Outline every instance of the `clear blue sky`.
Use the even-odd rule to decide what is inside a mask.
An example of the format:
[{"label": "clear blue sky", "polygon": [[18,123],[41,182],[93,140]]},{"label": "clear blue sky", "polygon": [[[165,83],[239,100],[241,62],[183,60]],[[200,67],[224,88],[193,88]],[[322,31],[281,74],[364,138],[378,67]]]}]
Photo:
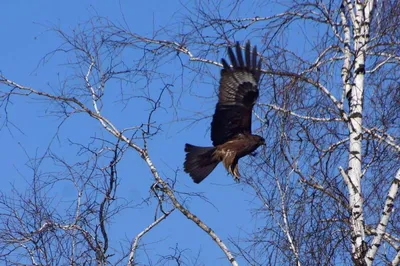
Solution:
[{"label": "clear blue sky", "polygon": [[[68,71],[65,65],[66,57],[59,55],[52,57],[50,61],[45,63],[41,62],[42,57],[60,45],[60,39],[52,32],[47,31],[50,26],[56,25],[69,32],[79,24],[96,15],[103,16],[116,22],[122,22],[122,13],[133,32],[149,35],[153,29],[175,21],[173,16],[179,10],[183,11],[182,4],[177,1],[75,1],[3,1],[0,19],[0,37],[0,71],[9,78],[23,85],[30,86],[38,90],[47,90],[58,85],[63,79]],[[3,166],[1,191],[9,194],[12,184],[22,192],[33,177],[26,154],[30,157],[41,156],[49,145],[56,132],[60,121],[48,113],[48,103],[25,98],[14,98],[9,108],[9,118],[18,128],[11,126],[2,128],[0,132],[2,147],[0,151],[0,160]],[[253,198],[243,186],[235,184],[220,165],[202,185],[195,185],[183,171],[178,171],[179,189],[188,192],[202,192],[214,206],[200,199],[194,199],[187,204],[192,212],[199,216],[206,223],[229,245],[228,237],[235,239],[254,229],[257,225],[250,214]],[[142,243],[147,243],[147,253],[154,258],[153,263],[158,260],[157,254],[169,255],[177,244],[180,249],[188,249],[186,255],[195,257],[200,251],[200,260],[206,265],[228,265],[223,254],[206,234],[177,211],[173,215],[142,239]],[[208,126],[212,120],[208,119],[186,129],[187,124],[172,122],[171,112],[160,113],[156,117],[163,121],[163,133],[150,142],[150,153],[158,170],[165,176],[172,175],[177,168],[181,170],[184,157],[183,147],[186,142],[203,146],[210,145]],[[81,115],[66,122],[61,128],[59,135],[51,144],[52,149],[68,161],[75,162],[79,160],[76,147],[70,145],[68,140],[84,143],[94,136],[109,136],[100,126],[97,121]],[[119,196],[137,202],[146,197],[153,180],[148,169],[135,152],[129,152],[119,167],[121,181]],[[131,239],[153,220],[154,208],[144,206],[140,209],[127,209],[114,218],[110,230],[111,240],[114,244],[126,238]],[[134,125],[130,121],[135,115],[125,110],[116,103],[111,100],[105,108],[110,111],[109,115],[125,126]],[[207,115],[212,115],[214,99],[201,100],[188,97],[187,107],[194,111],[199,107]],[[55,203],[60,205],[76,196],[74,189],[70,185],[58,186],[53,192],[56,198]],[[216,88],[201,82],[198,89],[201,94],[211,96]],[[41,171],[51,171],[55,166],[47,162],[41,166]],[[218,74],[218,69],[214,66],[212,74]],[[1,122],[4,123],[4,113],[0,113]],[[145,254],[140,251],[139,257],[144,258]]]}]

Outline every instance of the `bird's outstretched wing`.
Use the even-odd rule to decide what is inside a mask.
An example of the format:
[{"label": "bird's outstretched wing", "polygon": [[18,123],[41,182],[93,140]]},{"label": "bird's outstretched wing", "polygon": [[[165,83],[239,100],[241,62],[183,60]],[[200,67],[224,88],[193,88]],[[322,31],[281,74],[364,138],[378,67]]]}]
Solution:
[{"label": "bird's outstretched wing", "polygon": [[251,127],[252,109],[259,95],[258,84],[261,73],[261,59],[257,61],[257,50],[255,46],[251,54],[250,42],[247,42],[245,48],[245,58],[243,58],[241,49],[238,42],[235,47],[237,56],[237,59],[231,47],[228,48],[228,54],[232,64],[230,67],[224,59],[221,60],[223,67],[221,71],[221,76],[219,90],[219,98],[211,125],[211,137],[214,146],[222,144],[239,134],[244,133],[251,133]]}]

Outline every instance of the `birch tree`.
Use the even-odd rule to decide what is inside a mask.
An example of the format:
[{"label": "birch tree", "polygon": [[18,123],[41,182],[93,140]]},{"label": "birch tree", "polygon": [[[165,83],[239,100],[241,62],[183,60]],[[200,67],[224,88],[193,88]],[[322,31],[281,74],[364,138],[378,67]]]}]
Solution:
[{"label": "birch tree", "polygon": [[[249,265],[400,265],[400,217],[395,210],[399,206],[398,189],[400,181],[400,81],[398,73],[400,68],[400,6],[396,1],[350,0],[332,1],[294,1],[282,4],[272,1],[249,3],[238,1],[199,1],[174,19],[174,26],[154,31],[152,35],[140,35],[130,28],[104,18],[93,18],[86,24],[92,26],[90,35],[87,30],[70,34],[59,28],[53,30],[63,39],[63,47],[57,51],[75,51],[78,65],[82,68],[81,89],[50,93],[21,84],[9,78],[3,69],[0,79],[3,104],[18,96],[46,98],[58,103],[58,113],[69,116],[76,113],[84,113],[99,123],[114,141],[112,151],[131,149],[144,161],[152,176],[153,185],[151,191],[159,215],[132,240],[129,250],[123,258],[133,265],[139,240],[173,212],[178,211],[209,236],[214,246],[222,251],[228,264],[238,265],[238,259]],[[223,57],[227,46],[248,39],[258,47],[259,56],[263,58],[263,76],[260,88],[260,100],[254,111],[254,130],[268,141],[266,147],[256,155],[241,161],[242,177],[240,186],[255,196],[248,210],[253,216],[254,230],[224,240],[198,217],[189,210],[175,188],[176,181],[162,176],[151,158],[147,145],[155,134],[161,134],[160,125],[153,123],[152,115],[161,108],[159,104],[162,97],[178,94],[166,83],[160,94],[137,98],[150,102],[152,107],[143,123],[120,129],[101,112],[107,82],[113,78],[135,82],[135,78],[149,77],[176,80],[176,72],[161,66],[166,62],[177,62],[180,66],[180,79],[190,80],[179,93],[180,97],[203,96],[203,82],[214,85],[215,93],[218,83],[219,59]],[[97,261],[106,262],[108,257],[103,243],[99,243],[96,233],[76,227],[76,222],[67,225],[51,224],[61,229],[78,231],[94,253],[104,255],[96,257]],[[213,111],[199,110],[191,117],[176,117],[180,124],[195,126],[211,116]],[[123,60],[116,63],[115,59],[127,49],[140,50],[144,55],[132,65]],[[171,100],[173,110],[189,108]],[[35,232],[41,232],[51,227],[38,224]],[[27,240],[15,237],[15,241],[22,247]],[[106,54],[114,59],[108,61],[101,57]],[[179,173],[175,179],[190,178]],[[110,62],[108,69],[98,62]],[[104,201],[110,200],[109,194],[105,193]],[[111,162],[121,161],[117,155]]]}]

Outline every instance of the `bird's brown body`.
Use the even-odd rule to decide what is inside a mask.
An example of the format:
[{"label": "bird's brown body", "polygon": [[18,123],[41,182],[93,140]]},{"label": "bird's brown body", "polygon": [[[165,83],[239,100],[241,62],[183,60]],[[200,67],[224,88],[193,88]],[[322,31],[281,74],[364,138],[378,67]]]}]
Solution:
[{"label": "bird's brown body", "polygon": [[229,46],[228,50],[228,54],[232,63],[232,67],[228,65],[224,59],[221,60],[223,66],[220,83],[218,101],[211,125],[211,137],[214,147],[199,147],[188,144],[185,145],[186,157],[184,165],[185,172],[189,173],[195,183],[199,183],[211,173],[218,163],[222,161],[228,172],[233,175],[237,182],[240,176],[238,168],[238,163],[239,159],[253,152],[261,145],[265,144],[264,139],[260,136],[251,134],[251,120],[253,107],[259,95],[258,84],[261,72],[261,60],[257,61],[257,52],[255,46],[252,52],[252,57],[250,51],[250,43],[247,43],[245,49],[245,58],[243,58],[240,46],[237,42],[236,47],[237,59]]},{"label": "bird's brown body", "polygon": [[222,161],[224,166],[229,173],[234,176],[235,180],[239,181],[240,175],[238,168],[238,160],[243,157],[255,151],[263,142],[258,135],[242,134],[237,137],[223,144],[216,146],[216,149],[213,155],[221,161]]}]

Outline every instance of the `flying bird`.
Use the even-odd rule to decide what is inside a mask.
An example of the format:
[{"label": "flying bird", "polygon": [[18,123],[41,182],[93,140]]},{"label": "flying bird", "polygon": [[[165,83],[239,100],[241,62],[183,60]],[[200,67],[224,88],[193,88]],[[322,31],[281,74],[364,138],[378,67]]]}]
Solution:
[{"label": "flying bird", "polygon": [[220,59],[223,66],[220,80],[218,100],[211,124],[211,139],[214,147],[200,147],[189,144],[185,145],[186,158],[184,164],[184,169],[192,178],[195,183],[199,183],[207,177],[221,161],[229,173],[234,177],[235,181],[239,181],[240,175],[238,167],[238,163],[239,159],[255,151],[260,145],[264,145],[265,141],[263,137],[251,134],[252,109],[259,95],[258,84],[261,73],[261,59],[257,61],[257,50],[255,45],[251,53],[250,42],[247,42],[245,48],[245,58],[243,58],[242,52],[239,43],[236,43],[236,58],[231,46],[227,50],[232,66],[227,63],[225,59]]}]

